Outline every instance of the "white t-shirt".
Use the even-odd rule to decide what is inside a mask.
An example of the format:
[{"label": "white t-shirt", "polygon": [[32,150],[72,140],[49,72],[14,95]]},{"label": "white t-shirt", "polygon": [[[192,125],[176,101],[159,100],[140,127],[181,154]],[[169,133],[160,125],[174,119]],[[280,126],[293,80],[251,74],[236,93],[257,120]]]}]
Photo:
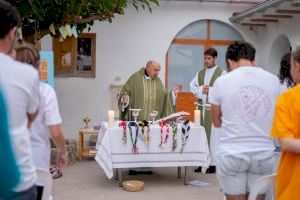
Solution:
[{"label": "white t-shirt", "polygon": [[33,113],[37,110],[39,102],[38,87],[39,87],[38,72],[32,66],[18,62],[3,53],[0,53],[0,83],[4,93],[7,102],[9,114],[9,119],[10,133],[14,151],[21,175],[21,181],[14,190],[16,192],[27,190],[34,185],[36,178],[35,168],[32,159],[30,147],[30,141],[28,127],[27,129],[28,123],[27,113]]},{"label": "white t-shirt", "polygon": [[57,101],[56,94],[54,90],[51,86],[44,82],[40,82],[39,91],[40,99],[39,112],[37,117],[33,123],[30,129],[30,136],[32,153],[33,159],[35,166],[42,169],[49,170],[50,160],[50,150],[51,146],[50,141],[50,137],[51,137],[48,126],[61,124],[62,120],[60,115]]},{"label": "white t-shirt", "polygon": [[275,148],[272,140],[269,136],[269,132],[272,124],[273,114],[276,100],[281,91],[278,78],[270,73],[258,67],[248,66],[244,66],[238,68],[227,74],[218,78],[215,83],[210,93],[210,103],[221,106],[222,118],[222,122],[220,134],[219,146],[217,150],[217,155],[228,154],[234,154],[250,152],[271,151]]}]

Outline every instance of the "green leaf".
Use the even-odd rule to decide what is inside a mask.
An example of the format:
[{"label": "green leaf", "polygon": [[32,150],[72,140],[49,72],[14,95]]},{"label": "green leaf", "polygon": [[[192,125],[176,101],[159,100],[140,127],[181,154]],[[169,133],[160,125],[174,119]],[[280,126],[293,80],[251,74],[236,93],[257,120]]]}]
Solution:
[{"label": "green leaf", "polygon": [[[150,12],[152,12],[152,5],[159,5],[157,0],[9,0],[18,10],[21,16],[22,20],[22,24],[23,32],[24,36],[34,35],[36,31],[42,32],[43,30],[47,31],[51,23],[55,24],[56,29],[61,26],[67,23],[72,24],[77,24],[77,28],[79,33],[83,31],[86,28],[90,29],[90,28],[94,23],[95,19],[90,16],[99,16],[98,18],[102,21],[112,22],[116,14],[124,14],[124,10],[130,5],[131,5],[138,11],[141,7],[144,11],[147,7]],[[40,31],[36,30],[35,26],[35,22],[38,22]],[[84,19],[84,22],[77,22],[80,18]],[[100,18],[101,16],[105,16],[104,18]],[[98,19],[95,20],[99,21]]]}]

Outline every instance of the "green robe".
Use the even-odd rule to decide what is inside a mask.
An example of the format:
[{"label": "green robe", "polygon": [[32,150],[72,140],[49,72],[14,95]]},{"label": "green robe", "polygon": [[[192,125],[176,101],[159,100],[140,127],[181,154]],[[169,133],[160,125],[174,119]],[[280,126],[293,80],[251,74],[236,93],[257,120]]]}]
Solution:
[{"label": "green robe", "polygon": [[153,79],[147,79],[145,76],[145,68],[141,68],[140,70],[135,73],[131,76],[123,87],[120,93],[121,98],[125,93],[130,97],[129,104],[125,109],[123,113],[121,109],[122,108],[122,104],[120,100],[118,101],[120,113],[120,119],[128,121],[133,120],[133,118],[129,109],[132,108],[137,109],[141,109],[138,118],[139,121],[144,120],[151,120],[149,113],[155,110],[159,113],[156,118],[157,119],[161,118],[173,113],[175,109],[172,99],[172,92],[167,92],[158,76]]},{"label": "green robe", "polygon": [[[205,129],[208,141],[209,143],[210,141],[211,130],[212,122],[212,115],[211,110],[206,110],[205,113],[205,117],[203,120],[203,115],[201,115],[201,124],[203,124]],[[219,67],[217,67],[210,81],[209,86],[212,87],[215,81],[218,77],[222,75],[222,69]],[[198,82],[199,86],[200,86],[204,85],[205,69],[202,69],[198,74]],[[200,99],[198,99],[198,101],[201,105],[202,104],[202,100]]]}]

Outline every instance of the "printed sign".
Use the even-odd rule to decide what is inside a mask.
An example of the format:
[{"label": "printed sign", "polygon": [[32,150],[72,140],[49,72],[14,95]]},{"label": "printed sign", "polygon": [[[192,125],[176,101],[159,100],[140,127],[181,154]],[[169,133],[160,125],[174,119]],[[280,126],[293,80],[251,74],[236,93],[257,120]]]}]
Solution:
[{"label": "printed sign", "polygon": [[54,74],[53,51],[40,51],[40,76],[41,80],[47,83],[53,87],[54,87]]}]

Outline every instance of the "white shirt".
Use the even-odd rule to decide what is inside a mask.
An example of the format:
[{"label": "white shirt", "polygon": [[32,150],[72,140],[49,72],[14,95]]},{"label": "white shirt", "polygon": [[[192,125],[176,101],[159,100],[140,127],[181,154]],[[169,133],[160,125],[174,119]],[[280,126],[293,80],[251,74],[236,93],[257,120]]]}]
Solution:
[{"label": "white shirt", "polygon": [[36,178],[35,168],[32,159],[30,147],[30,141],[28,127],[27,129],[28,123],[27,113],[33,113],[37,110],[39,102],[38,88],[39,86],[38,73],[36,69],[29,65],[18,62],[3,53],[0,53],[0,83],[4,93],[8,107],[10,132],[14,151],[21,175],[21,181],[14,190],[16,192],[27,190],[34,185]]},{"label": "white shirt", "polygon": [[[204,85],[199,86],[198,79],[199,70],[196,74],[196,75],[190,83],[190,90],[198,99],[202,99],[205,95],[202,94],[203,86],[205,85],[209,85],[213,75],[217,67],[218,66],[215,66],[211,68],[206,68],[205,71],[204,81]],[[224,71],[223,70],[222,75],[226,74],[226,71]],[[209,89],[210,92],[211,88],[211,86]]]},{"label": "white shirt", "polygon": [[280,93],[280,86],[278,78],[270,73],[258,67],[248,66],[244,66],[238,68],[227,74],[217,79],[210,93],[210,101],[213,105],[221,105],[222,121],[219,144],[217,155],[228,154],[235,154],[248,152],[273,151],[274,147],[273,142],[269,136],[269,132],[272,124],[273,115],[276,99]]},{"label": "white shirt", "polygon": [[288,80],[286,79],[282,82],[284,83],[280,83],[281,87],[281,93],[282,93],[290,89],[292,86],[288,86]]},{"label": "white shirt", "polygon": [[48,126],[61,124],[62,120],[60,114],[55,91],[51,86],[44,82],[40,82],[39,93],[40,97],[40,101],[39,112],[37,117],[33,123],[30,129],[30,133],[31,147],[33,159],[35,166],[42,169],[49,170],[50,160],[50,137],[51,137]]}]

